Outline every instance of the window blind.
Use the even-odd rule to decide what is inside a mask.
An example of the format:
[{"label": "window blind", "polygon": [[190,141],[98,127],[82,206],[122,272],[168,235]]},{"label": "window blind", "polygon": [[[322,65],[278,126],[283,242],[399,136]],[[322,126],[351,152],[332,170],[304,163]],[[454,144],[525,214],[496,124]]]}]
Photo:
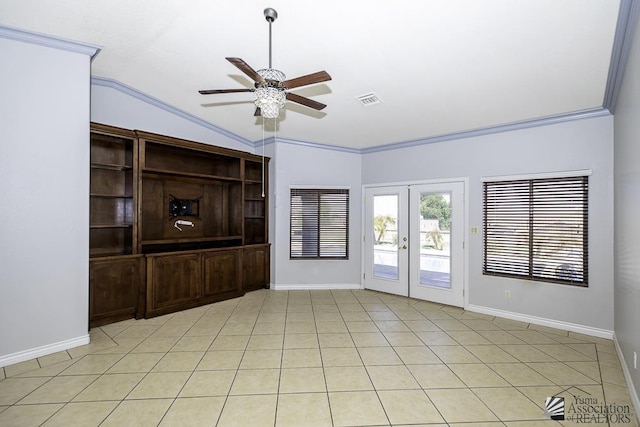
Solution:
[{"label": "window blind", "polygon": [[484,215],[484,252],[483,273],[487,275],[498,275],[584,286],[588,285],[588,176],[488,182],[483,183]]},{"label": "window blind", "polygon": [[297,259],[302,258],[306,259],[321,258],[348,259],[349,235],[349,189],[321,189],[293,188],[290,194],[290,259]]}]

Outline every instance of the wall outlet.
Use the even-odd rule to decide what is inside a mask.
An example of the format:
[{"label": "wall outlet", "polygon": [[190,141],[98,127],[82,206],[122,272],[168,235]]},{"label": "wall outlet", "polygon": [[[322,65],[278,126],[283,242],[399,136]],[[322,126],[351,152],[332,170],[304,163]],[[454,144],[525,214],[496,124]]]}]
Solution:
[{"label": "wall outlet", "polygon": [[635,350],[633,353],[633,362],[634,370],[637,370],[637,353]]},{"label": "wall outlet", "polygon": [[510,290],[506,290],[504,293],[505,300],[506,299],[510,299],[511,297],[511,292]]}]

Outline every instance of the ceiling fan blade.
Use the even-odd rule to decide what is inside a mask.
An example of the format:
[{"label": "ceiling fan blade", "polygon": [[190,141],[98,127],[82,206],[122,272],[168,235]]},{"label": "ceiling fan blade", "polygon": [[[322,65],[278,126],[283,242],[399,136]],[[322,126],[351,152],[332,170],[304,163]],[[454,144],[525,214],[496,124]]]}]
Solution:
[{"label": "ceiling fan blade", "polygon": [[228,93],[247,92],[251,92],[254,90],[252,89],[223,89],[219,90],[199,90],[199,93],[203,95],[214,94]]},{"label": "ceiling fan blade", "polygon": [[248,76],[252,78],[256,82],[264,82],[264,80],[254,69],[241,59],[239,58],[227,57],[226,59],[239,69]]},{"label": "ceiling fan blade", "polygon": [[283,82],[284,86],[289,89],[312,84],[331,80],[331,76],[325,71],[321,71],[315,73],[287,80]]},{"label": "ceiling fan blade", "polygon": [[326,105],[308,98],[292,93],[286,93],[286,99],[290,101],[298,103],[317,110],[325,109]]},{"label": "ceiling fan blade", "polygon": [[258,107],[256,107],[254,114],[255,117],[257,117],[261,116],[261,109]]}]

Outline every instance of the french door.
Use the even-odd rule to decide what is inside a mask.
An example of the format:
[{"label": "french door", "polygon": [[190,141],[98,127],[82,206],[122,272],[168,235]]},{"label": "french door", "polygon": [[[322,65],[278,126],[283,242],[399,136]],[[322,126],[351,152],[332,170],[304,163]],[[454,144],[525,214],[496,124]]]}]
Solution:
[{"label": "french door", "polygon": [[408,296],[408,270],[409,266],[408,237],[409,226],[408,217],[408,195],[407,186],[384,187],[366,188],[365,193],[365,235],[364,239],[365,251],[365,288],[399,295]]},{"label": "french door", "polygon": [[457,306],[464,306],[464,238],[465,234],[464,181],[392,186],[370,187],[365,189],[364,286],[369,289]]}]

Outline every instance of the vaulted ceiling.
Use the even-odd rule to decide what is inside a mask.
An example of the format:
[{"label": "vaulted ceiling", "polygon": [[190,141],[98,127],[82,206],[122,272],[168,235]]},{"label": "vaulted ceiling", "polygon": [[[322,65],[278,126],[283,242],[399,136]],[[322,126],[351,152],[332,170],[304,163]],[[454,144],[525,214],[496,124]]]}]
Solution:
[{"label": "vaulted ceiling", "polygon": [[[273,25],[273,67],[281,70],[290,78],[326,69],[333,80],[291,91],[329,105],[320,112],[288,102],[277,123],[277,135],[288,139],[360,149],[387,145],[602,109],[608,85],[620,0],[398,0],[391,2],[364,0],[311,2],[296,0],[242,1],[182,0],[1,0],[0,5],[0,24],[101,46],[101,50],[92,63],[92,76],[113,80],[253,142],[262,138],[262,119],[254,117],[253,93],[238,93],[202,96],[198,89],[252,88],[252,81],[224,58],[239,57],[256,69],[268,67],[268,24],[263,15],[265,7],[274,7],[280,15]],[[356,97],[374,92],[382,103],[363,107]],[[273,119],[269,119],[266,130],[273,131]]]}]

